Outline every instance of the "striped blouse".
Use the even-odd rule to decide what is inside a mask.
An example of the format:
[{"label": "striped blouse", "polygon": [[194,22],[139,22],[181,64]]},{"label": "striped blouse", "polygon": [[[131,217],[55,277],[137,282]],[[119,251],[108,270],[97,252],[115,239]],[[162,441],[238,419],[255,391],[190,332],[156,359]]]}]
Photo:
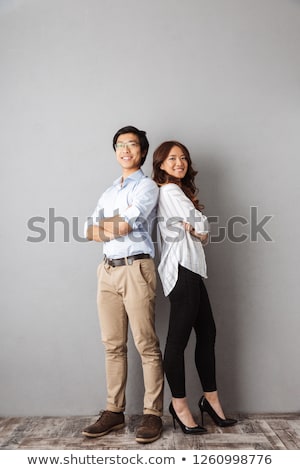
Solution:
[{"label": "striped blouse", "polygon": [[158,270],[162,284],[165,296],[168,296],[174,287],[178,277],[178,264],[200,275],[207,279],[207,271],[204,250],[200,239],[192,235],[184,229],[182,223],[187,222],[191,224],[197,233],[208,233],[208,222],[206,217],[198,210],[196,210],[191,200],[188,198],[177,184],[169,183],[160,188],[159,200],[157,218],[159,231],[161,238],[161,256]]}]

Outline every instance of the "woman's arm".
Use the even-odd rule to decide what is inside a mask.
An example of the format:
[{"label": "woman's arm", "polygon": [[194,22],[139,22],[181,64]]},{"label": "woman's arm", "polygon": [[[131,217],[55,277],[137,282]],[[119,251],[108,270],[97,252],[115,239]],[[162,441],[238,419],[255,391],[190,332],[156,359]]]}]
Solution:
[{"label": "woman's arm", "polygon": [[166,219],[166,225],[174,223],[175,224],[180,224],[187,231],[204,242],[208,239],[208,225],[207,218],[198,210],[194,206],[192,202],[184,193],[178,185],[171,183],[164,186],[160,189],[160,205],[161,211]]},{"label": "woman's arm", "polygon": [[184,229],[188,232],[193,236],[201,240],[202,244],[203,243],[207,242],[208,238],[208,233],[206,232],[199,232],[201,233],[196,232],[194,227],[190,224],[186,222],[181,223],[183,224]]}]

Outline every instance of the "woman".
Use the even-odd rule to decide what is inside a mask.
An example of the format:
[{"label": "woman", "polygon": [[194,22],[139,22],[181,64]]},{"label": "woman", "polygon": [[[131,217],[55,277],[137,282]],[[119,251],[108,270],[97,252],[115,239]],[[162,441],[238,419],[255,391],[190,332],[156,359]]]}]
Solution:
[{"label": "woman", "polygon": [[[176,420],[185,434],[198,434],[207,431],[203,426],[203,415],[206,411],[218,426],[225,427],[234,425],[237,420],[225,418],[218,396],[215,374],[215,341],[216,329],[207,292],[202,279],[207,277],[204,251],[202,244],[208,239],[208,226],[207,219],[201,212],[202,208],[196,196],[197,192],[194,181],[197,172],[193,169],[188,149],[182,144],[176,141],[168,141],[161,144],[155,151],[153,157],[153,178],[160,188],[158,215],[158,224],[162,240],[161,260],[158,268],[165,296],[169,297],[171,307],[169,325],[164,357],[165,372],[172,394],[169,410],[173,418],[173,425]],[[199,402],[202,419],[202,426],[196,423],[189,408],[186,396],[184,358],[184,353],[193,327],[196,335],[195,363],[204,393]]]}]

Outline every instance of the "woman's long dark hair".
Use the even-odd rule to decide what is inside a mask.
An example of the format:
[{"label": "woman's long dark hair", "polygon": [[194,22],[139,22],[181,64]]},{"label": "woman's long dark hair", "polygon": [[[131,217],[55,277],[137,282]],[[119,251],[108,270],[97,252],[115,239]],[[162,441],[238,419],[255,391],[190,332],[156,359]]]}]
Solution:
[{"label": "woman's long dark hair", "polygon": [[[198,191],[195,185],[194,180],[198,172],[193,169],[192,163],[188,149],[182,143],[175,141],[166,141],[158,146],[153,155],[153,170],[152,177],[158,186],[168,183],[174,183],[178,185],[192,202],[197,210],[203,211],[204,207],[197,198]],[[174,146],[178,146],[182,151],[188,162],[188,169],[184,178],[176,178],[168,174],[160,168]]]}]

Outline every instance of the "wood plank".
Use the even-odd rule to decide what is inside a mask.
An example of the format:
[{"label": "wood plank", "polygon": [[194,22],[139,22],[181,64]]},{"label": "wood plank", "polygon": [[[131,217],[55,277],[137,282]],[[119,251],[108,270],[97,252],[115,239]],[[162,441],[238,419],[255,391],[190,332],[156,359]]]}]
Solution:
[{"label": "wood plank", "polygon": [[219,428],[208,418],[205,424],[208,430],[208,434],[190,436],[182,433],[181,429],[174,430],[171,416],[163,416],[163,433],[160,439],[152,443],[144,445],[135,442],[135,430],[141,418],[136,415],[126,416],[126,427],[120,430],[99,438],[91,439],[82,436],[81,432],[86,426],[95,421],[98,417],[14,417],[0,418],[0,449],[31,449],[36,450],[57,449],[112,450],[127,449],[136,450],[140,449],[155,450],[226,450],[239,449],[252,450],[300,449],[300,414],[261,415],[255,414],[251,415],[240,416],[237,426],[226,428]]}]

